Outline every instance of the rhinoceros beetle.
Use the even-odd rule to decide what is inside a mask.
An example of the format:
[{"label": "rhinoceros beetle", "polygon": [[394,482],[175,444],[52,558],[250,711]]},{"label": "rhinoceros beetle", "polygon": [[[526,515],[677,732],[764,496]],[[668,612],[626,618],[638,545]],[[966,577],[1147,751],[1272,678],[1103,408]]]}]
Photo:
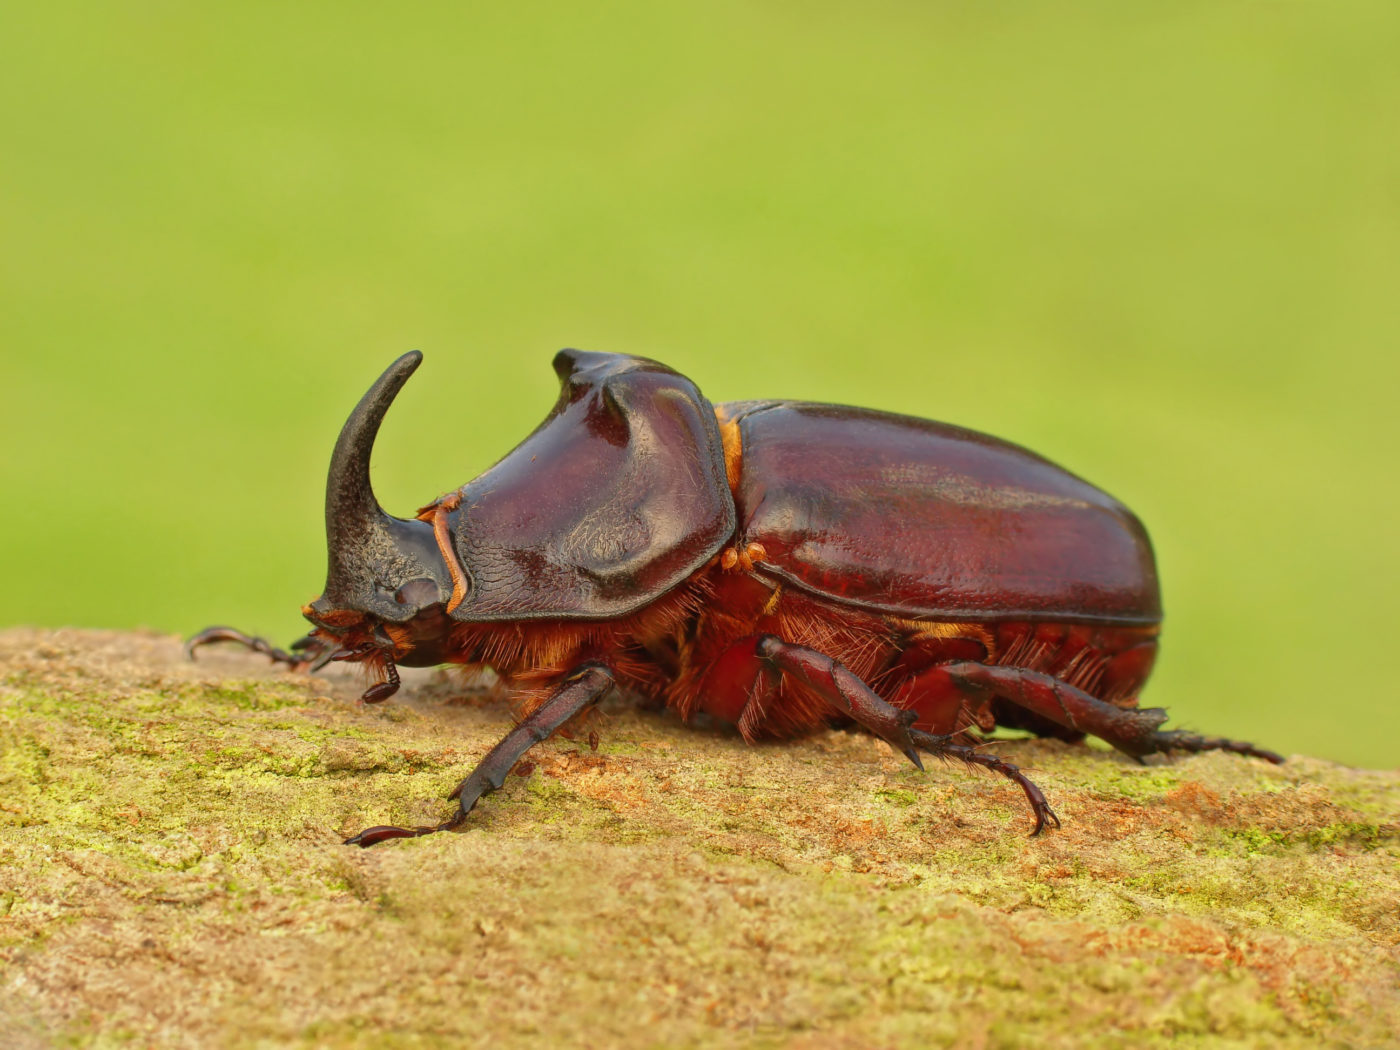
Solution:
[{"label": "rhinoceros beetle", "polygon": [[563,389],[553,411],[523,442],[484,474],[402,520],[381,509],[370,486],[370,451],[387,408],[422,359],[416,351],[394,361],[351,412],[332,453],[325,508],[329,563],[324,593],[302,609],[315,628],[286,651],[226,627],[211,628],[190,639],[189,652],[211,641],[236,641],[296,668],[318,668],[335,659],[365,664],[378,679],[362,700],[381,702],[398,689],[396,666],[455,664],[491,667],[517,694],[524,716],[453,792],[457,812],[436,827],[370,827],[345,842],[363,846],[457,828],[525,753],[619,686],[666,704],[687,719],[702,712],[736,725],[743,738],[790,737],[837,722],[856,722],[923,768],[919,753],[952,758],[999,773],[1021,787],[1034,814],[1034,835],[1059,820],[1036,785],[1015,764],[981,750],[971,733],[1006,725],[1073,742],[1093,733],[1128,755],[1217,749],[1283,761],[1248,743],[1161,729],[1166,712],[1138,707],[1136,698],[1153,665],[1162,613],[1152,549],[1139,519],[1107,494],[1024,448],[952,425],[859,408],[781,400],[709,403],[690,379],[641,357],[564,350],[553,361]]}]

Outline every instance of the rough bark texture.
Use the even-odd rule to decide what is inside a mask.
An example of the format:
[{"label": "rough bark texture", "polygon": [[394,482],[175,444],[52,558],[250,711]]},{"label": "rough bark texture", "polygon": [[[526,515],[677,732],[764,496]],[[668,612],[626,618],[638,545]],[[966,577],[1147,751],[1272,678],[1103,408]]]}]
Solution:
[{"label": "rough bark texture", "polygon": [[0,1038],[4,1046],[401,1046],[1116,1047],[1389,1046],[1400,1028],[1400,773],[1359,771],[1299,756],[1282,767],[1215,754],[1142,767],[1109,753],[1047,741],[998,743],[999,751],[1032,768],[1065,825],[1033,841],[1022,795],[1004,780],[935,765],[920,775],[875,739],[842,731],[764,748],[618,704],[604,714],[596,753],[582,739],[548,741],[472,819],[469,830],[360,851],[339,842],[368,824],[435,822],[451,810],[443,796],[510,723],[505,705],[426,672],[385,707],[356,707],[357,680],[277,674],[256,656],[212,652],[197,665],[182,661],[177,640],[156,635],[20,630],[0,633]]}]

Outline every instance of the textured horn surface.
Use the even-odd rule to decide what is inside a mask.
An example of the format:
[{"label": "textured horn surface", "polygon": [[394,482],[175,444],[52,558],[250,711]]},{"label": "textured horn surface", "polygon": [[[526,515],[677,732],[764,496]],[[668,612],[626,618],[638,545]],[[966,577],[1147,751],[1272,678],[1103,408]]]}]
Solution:
[{"label": "textured horn surface", "polygon": [[389,406],[423,358],[419,351],[406,353],[391,364],[362,397],[346,421],[336,443],[328,473],[325,508],[329,567],[324,597],[345,607],[354,607],[352,599],[363,596],[364,588],[374,582],[363,577],[393,551],[395,525],[405,525],[383,511],[374,495],[370,478],[370,461],[375,439]]}]

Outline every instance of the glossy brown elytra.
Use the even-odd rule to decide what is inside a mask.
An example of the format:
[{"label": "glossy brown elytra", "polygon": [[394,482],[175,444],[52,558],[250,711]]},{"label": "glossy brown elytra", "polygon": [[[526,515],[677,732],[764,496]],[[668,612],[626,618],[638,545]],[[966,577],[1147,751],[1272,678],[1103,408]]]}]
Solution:
[{"label": "glossy brown elytra", "polygon": [[1058,820],[1039,789],[1015,765],[975,747],[969,732],[1006,726],[1073,741],[1092,733],[1130,755],[1217,749],[1283,761],[1251,744],[1161,729],[1166,712],[1136,706],[1156,653],[1162,609],[1151,546],[1137,517],[1105,493],[1024,448],[950,425],[858,408],[784,401],[709,403],[691,381],[654,360],[563,350],[553,361],[563,387],[554,411],[522,443],[483,475],[403,519],[387,514],[374,498],[368,470],[373,442],[388,407],[422,358],[415,351],[392,364],[351,412],[334,449],[325,500],[329,566],[325,592],[302,610],[315,629],[287,652],[228,628],[209,628],[188,645],[234,640],[291,666],[317,668],[334,659],[367,663],[382,679],[363,698],[382,702],[398,688],[396,666],[487,665],[519,694],[526,714],[452,793],[457,812],[435,827],[371,827],[346,841],[361,846],[457,828],[482,796],[500,787],[521,756],[619,685],[691,716],[703,712],[736,725],[745,738],[790,737],[837,721],[855,721],[922,767],[920,753],[950,757],[997,772],[1022,788],[1034,815],[1034,834]]}]

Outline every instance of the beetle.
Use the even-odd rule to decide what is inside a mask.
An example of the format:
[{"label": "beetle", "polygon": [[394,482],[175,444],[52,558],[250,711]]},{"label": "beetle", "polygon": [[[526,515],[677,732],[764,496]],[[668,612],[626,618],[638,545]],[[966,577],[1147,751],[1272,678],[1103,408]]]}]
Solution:
[{"label": "beetle", "polygon": [[921,753],[977,765],[1015,782],[1031,805],[1034,835],[1060,822],[1041,791],[1014,763],[982,750],[972,731],[1009,727],[1074,742],[1091,733],[1136,759],[1155,752],[1221,750],[1282,762],[1281,756],[1248,743],[1163,728],[1166,711],[1136,704],[1157,652],[1162,610],[1152,547],[1140,520],[1109,495],[1025,448],[953,425],[866,409],[792,401],[708,402],[692,381],[653,359],[564,349],[553,360],[563,388],[551,413],[523,442],[483,474],[403,519],[381,509],[370,483],[370,455],[390,403],[422,360],[416,350],[395,360],[360,400],[340,432],[329,468],[325,508],[329,567],[324,592],[301,610],[314,629],[287,651],[228,627],[211,627],[188,641],[190,655],[209,642],[234,641],[299,670],[342,660],[364,664],[377,679],[361,700],[383,702],[399,688],[397,665],[490,667],[516,693],[523,716],[454,791],[456,812],[434,827],[371,827],[344,841],[361,846],[455,829],[526,753],[619,686],[665,704],[687,719],[702,713],[735,725],[743,738],[789,737],[840,722],[860,724],[922,769]]}]

